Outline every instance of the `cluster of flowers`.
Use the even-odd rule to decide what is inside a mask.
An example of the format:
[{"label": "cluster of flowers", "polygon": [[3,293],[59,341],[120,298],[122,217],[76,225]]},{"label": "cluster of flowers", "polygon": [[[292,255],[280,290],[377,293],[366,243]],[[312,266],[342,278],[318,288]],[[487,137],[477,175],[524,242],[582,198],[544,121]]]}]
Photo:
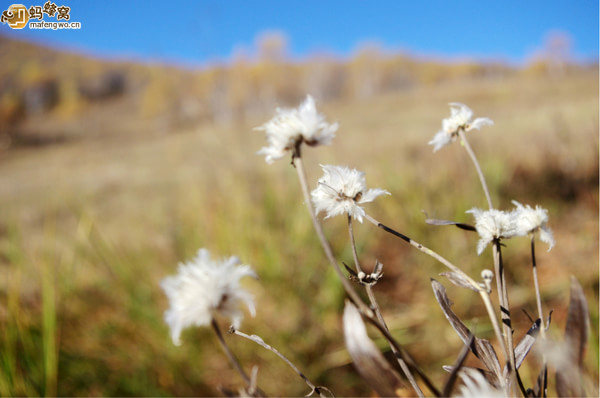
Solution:
[{"label": "cluster of flowers", "polygon": [[503,211],[494,209],[486,211],[476,208],[466,211],[475,217],[475,227],[480,237],[477,249],[478,254],[481,254],[487,245],[496,239],[506,239],[518,236],[526,236],[539,231],[539,236],[540,240],[548,244],[549,250],[553,247],[555,243],[552,232],[548,226],[548,217],[547,210],[537,206],[534,208],[528,205],[525,206],[515,200],[513,203],[516,207],[511,211]]},{"label": "cluster of flowers", "polygon": [[[212,260],[208,251],[202,248],[191,262],[180,264],[178,274],[164,279],[161,285],[169,300],[170,307],[165,313],[165,320],[170,329],[173,342],[178,346],[181,332],[185,327],[209,325],[217,315],[227,317],[237,330],[243,317],[240,307],[245,305],[254,317],[254,304],[251,294],[239,286],[240,279],[245,276],[257,276],[248,265],[240,265],[240,261],[235,257],[218,261]],[[317,112],[314,100],[310,95],[297,109],[278,109],[275,117],[257,129],[265,132],[268,145],[257,152],[270,164],[290,153],[293,158],[299,155],[300,145],[304,143],[310,146],[330,144],[338,128],[338,123],[329,124],[323,115]],[[382,195],[391,195],[388,191],[379,188],[367,189],[364,173],[344,166],[322,165],[323,175],[318,181],[316,188],[310,194],[316,213],[324,212],[328,218],[340,215],[348,216],[362,223],[365,217],[369,218],[362,205]],[[555,242],[551,231],[548,226],[548,211],[538,206],[533,207],[513,201],[515,208],[511,211],[471,209],[466,211],[475,217],[475,228],[480,238],[476,251],[480,255],[489,243],[518,236],[533,236],[538,232],[540,240],[548,244],[550,251]],[[429,143],[433,148],[434,152],[456,140],[461,131],[466,132],[494,123],[486,117],[472,120],[473,112],[467,106],[459,103],[450,103],[451,117],[442,120],[442,128]]]}]

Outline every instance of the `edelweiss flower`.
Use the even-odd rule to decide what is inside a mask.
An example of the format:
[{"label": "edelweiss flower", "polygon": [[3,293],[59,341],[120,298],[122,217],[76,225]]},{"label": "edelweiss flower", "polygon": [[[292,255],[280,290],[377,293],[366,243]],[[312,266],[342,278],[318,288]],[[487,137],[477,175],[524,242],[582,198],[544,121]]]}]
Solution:
[{"label": "edelweiss flower", "polygon": [[164,313],[164,318],[170,329],[172,339],[175,345],[180,345],[180,335],[182,330],[190,326],[200,326],[209,325],[214,315],[218,313],[230,319],[236,329],[244,318],[240,306],[245,303],[253,317],[255,313],[254,303],[251,294],[239,287],[239,280],[245,276],[257,277],[253,270],[247,265],[240,265],[239,259],[235,256],[219,261],[211,260],[209,251],[201,248],[191,262],[179,264],[178,274],[163,279],[161,286],[169,300],[170,308]]},{"label": "edelweiss flower", "polygon": [[538,206],[534,209],[528,205],[524,206],[520,203],[513,200],[512,203],[517,207],[515,212],[517,231],[517,235],[524,236],[539,231],[539,236],[540,240],[548,244],[549,247],[548,252],[554,246],[555,242],[551,229],[547,226],[548,218],[547,210]]},{"label": "edelweiss flower", "polygon": [[507,239],[517,235],[517,229],[514,210],[513,212],[507,212],[494,209],[485,211],[477,208],[474,208],[466,212],[474,215],[476,223],[475,227],[480,237],[477,248],[478,255],[482,253],[485,248],[488,244],[496,239]]},{"label": "edelweiss flower", "polygon": [[390,193],[381,189],[366,189],[366,185],[364,173],[354,169],[350,169],[346,167],[327,165],[321,165],[325,175],[319,179],[317,188],[311,192],[312,200],[316,208],[316,212],[324,211],[328,214],[325,218],[343,214],[349,214],[361,223],[365,214],[364,209],[359,204],[370,202],[374,200],[377,196]]},{"label": "edelweiss flower", "polygon": [[265,155],[266,162],[270,164],[275,160],[282,158],[289,150],[294,150],[297,144],[303,142],[310,146],[325,145],[330,143],[335,136],[335,133],[338,128],[338,123],[328,124],[323,116],[317,112],[314,100],[309,94],[305,100],[297,109],[276,109],[277,115],[269,121],[256,129],[265,131],[269,146],[263,148],[256,153],[261,155]]},{"label": "edelweiss flower", "polygon": [[493,125],[493,121],[488,118],[476,118],[475,120],[471,121],[473,114],[472,110],[466,105],[459,103],[450,103],[451,117],[442,120],[442,130],[440,130],[428,144],[429,144],[434,146],[434,152],[440,149],[456,139],[458,135],[458,131],[461,127],[466,132],[475,129],[479,130],[482,126],[489,125]]}]

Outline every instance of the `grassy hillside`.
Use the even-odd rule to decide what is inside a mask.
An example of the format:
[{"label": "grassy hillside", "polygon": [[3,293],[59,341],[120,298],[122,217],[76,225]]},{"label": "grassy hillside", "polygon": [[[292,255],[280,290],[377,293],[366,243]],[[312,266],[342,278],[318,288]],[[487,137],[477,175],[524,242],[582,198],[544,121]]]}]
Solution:
[{"label": "grassy hillside", "polygon": [[[171,123],[139,110],[144,87],[98,102],[79,102],[68,117],[55,110],[39,113],[11,126],[18,132],[59,131],[78,139],[55,140],[49,145],[10,145],[0,153],[0,395],[100,395],[111,396],[216,395],[219,384],[233,389],[242,382],[228,364],[209,329],[186,330],[181,347],[174,347],[161,316],[168,305],[158,283],[203,246],[220,258],[234,254],[253,266],[261,278],[246,285],[256,295],[257,317],[245,319],[241,331],[257,334],[284,353],[316,383],[328,386],[338,395],[371,395],[371,390],[359,379],[344,348],[341,319],[345,293],[327,265],[303,205],[295,173],[287,158],[269,166],[255,152],[265,144],[262,133],[251,130],[272,116],[259,112],[229,123],[199,122]],[[385,188],[393,194],[367,205],[368,213],[433,248],[474,275],[491,266],[490,254],[476,255],[477,236],[465,231],[425,225],[423,210],[431,217],[473,222],[465,210],[486,205],[478,180],[465,151],[457,143],[433,154],[428,143],[449,113],[447,102],[458,101],[468,104],[477,115],[492,118],[496,125],[469,133],[498,208],[511,208],[511,200],[547,207],[557,244],[549,253],[540,245],[538,260],[545,310],[554,309],[550,335],[563,335],[571,274],[579,278],[589,302],[592,329],[586,359],[586,386],[590,392],[598,390],[598,74],[595,69],[557,75],[514,73],[486,78],[453,79],[365,97],[342,96],[318,104],[326,116],[342,125],[332,146],[305,151],[311,186],[321,174],[318,164],[343,164],[366,171],[368,186]],[[432,276],[446,285],[457,310],[479,334],[494,339],[483,309],[472,293],[452,286],[438,274],[444,271],[439,264],[368,224],[355,226],[363,263],[383,262],[385,276],[374,289],[393,334],[439,384],[446,378],[440,366],[452,363],[462,346],[434,300],[429,281]],[[246,368],[258,365],[259,385],[271,395],[300,395],[308,392],[302,381],[269,352],[231,335],[226,337]],[[527,239],[506,241],[505,257],[516,336],[521,336],[530,325],[524,311],[535,314]],[[323,223],[340,261],[352,262],[344,220],[333,218]],[[148,84],[162,84],[180,98],[164,69],[141,66],[128,66],[145,71]],[[534,378],[536,366],[532,358],[522,374],[529,385]],[[381,348],[387,346],[372,333]]]}]

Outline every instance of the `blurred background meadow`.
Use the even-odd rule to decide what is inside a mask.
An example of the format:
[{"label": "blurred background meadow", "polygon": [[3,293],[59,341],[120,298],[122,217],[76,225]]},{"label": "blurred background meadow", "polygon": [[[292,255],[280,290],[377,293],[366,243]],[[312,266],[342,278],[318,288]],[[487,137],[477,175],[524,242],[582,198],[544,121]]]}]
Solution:
[{"label": "blurred background meadow", "polygon": [[[539,244],[538,263],[545,311],[554,310],[549,335],[562,339],[569,296],[569,276],[573,274],[584,287],[592,320],[583,380],[589,394],[598,392],[598,3],[586,2],[507,3],[492,24],[485,20],[496,12],[474,2],[426,20],[428,6],[350,2],[345,12],[302,2],[294,13],[282,5],[202,2],[190,9],[178,2],[168,8],[185,15],[177,26],[151,18],[150,12],[167,15],[161,3],[136,3],[143,23],[131,21],[132,7],[114,16],[96,5],[71,2],[71,20],[83,23],[80,31],[47,31],[0,29],[0,396],[218,396],[218,385],[235,390],[242,382],[225,359],[210,329],[187,329],[181,347],[174,347],[162,317],[168,303],[158,283],[203,246],[217,257],[236,255],[256,269],[260,279],[246,284],[256,297],[257,317],[244,319],[241,331],[258,335],[285,354],[314,382],[329,387],[337,396],[374,394],[356,374],[343,344],[341,317],[345,296],[314,235],[293,168],[286,158],[268,166],[255,152],[265,144],[263,133],[252,130],[272,117],[277,106],[296,107],[309,93],[315,97],[320,111],[341,125],[332,146],[305,150],[310,185],[315,186],[322,164],[344,164],[367,172],[367,184],[392,193],[367,205],[367,213],[441,253],[474,277],[493,264],[489,251],[476,256],[477,235],[462,230],[426,225],[427,217],[473,222],[465,210],[486,205],[479,181],[465,151],[456,143],[434,154],[428,143],[449,113],[448,102],[461,101],[496,124],[468,134],[498,208],[512,209],[511,200],[547,208],[557,244],[549,253]],[[432,276],[446,285],[456,311],[481,336],[495,340],[483,308],[472,292],[452,286],[439,273],[444,271],[437,262],[368,224],[354,227],[363,264],[384,263],[384,277],[374,289],[393,334],[439,385],[446,377],[440,366],[453,363],[462,345],[436,303],[429,283]],[[515,334],[519,339],[531,325],[526,313],[536,315],[527,238],[506,241],[505,258]],[[258,366],[258,382],[267,394],[293,396],[308,394],[306,385],[274,355],[246,340],[225,336],[246,369]],[[351,263],[345,220],[336,217],[323,223],[339,260]],[[420,31],[393,39],[375,26],[390,24],[390,18],[399,18],[389,31],[406,32],[415,19],[435,35],[425,42]],[[539,364],[532,353],[523,368],[525,384],[533,384]],[[311,43],[305,37],[312,14],[318,27]],[[253,12],[260,16],[253,27],[236,23]],[[388,345],[373,332],[374,341],[385,351]],[[518,52],[502,45],[522,43]],[[347,42],[337,43],[336,35],[346,36]]]}]

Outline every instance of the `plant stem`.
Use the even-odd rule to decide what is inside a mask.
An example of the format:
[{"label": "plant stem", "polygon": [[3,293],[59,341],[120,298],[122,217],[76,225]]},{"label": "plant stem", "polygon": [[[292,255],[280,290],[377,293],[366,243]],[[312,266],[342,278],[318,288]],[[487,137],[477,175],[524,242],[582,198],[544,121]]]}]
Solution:
[{"label": "plant stem", "polygon": [[495,239],[493,243],[493,254],[500,308],[504,334],[505,343],[508,351],[508,358],[504,358],[510,365],[510,374],[509,378],[514,379],[513,381],[518,381],[514,350],[514,346],[510,309],[506,285],[505,276],[500,243],[500,239]]},{"label": "plant stem", "polygon": [[[403,372],[409,381],[411,385],[419,397],[425,397],[417,382],[404,361],[400,356],[394,345],[390,343],[390,347],[395,355],[400,366]],[[369,299],[372,308],[379,322],[388,330],[389,329],[381,313],[380,308],[375,296],[371,284],[363,284],[364,287]],[[349,234],[353,257],[357,273],[363,272],[359,262],[353,230],[352,216],[349,213],[347,218],[348,224]]]},{"label": "plant stem", "polygon": [[468,276],[465,272],[437,253],[420,243],[415,241],[409,237],[383,224],[367,214],[366,213],[365,218],[376,226],[391,234],[400,238],[422,252],[432,257],[444,265],[451,270],[461,275],[477,290],[481,289],[478,283]]},{"label": "plant stem", "polygon": [[[502,336],[502,334],[495,311],[494,312],[493,305],[491,299],[489,295],[486,290],[481,289],[479,293],[485,306],[492,324],[494,331],[499,342],[505,358],[509,357],[508,349]],[[500,374],[496,376],[498,376],[499,380],[502,380],[502,375]]]},{"label": "plant stem", "polygon": [[493,209],[493,205],[487,184],[484,176],[478,161],[467,139],[462,126],[458,131],[459,136],[466,150],[473,162],[478,175],[488,203],[489,209]]},{"label": "plant stem", "polygon": [[[510,363],[512,376],[515,380],[519,381],[515,365],[514,346],[511,321],[510,316],[510,309],[505,280],[499,240],[496,240],[493,249],[493,253],[500,308],[504,332],[505,343],[508,351],[508,358],[505,359]],[[478,160],[467,139],[464,129],[462,127],[457,130],[462,143],[466,150],[474,165],[480,181],[490,210],[494,209],[493,205],[487,184]]]},{"label": "plant stem", "polygon": [[500,342],[501,346],[506,357],[509,357],[507,346],[504,342],[496,314],[493,309],[489,295],[482,287],[459,268],[437,253],[421,244],[415,241],[409,237],[381,223],[367,214],[364,217],[378,227],[391,234],[400,238],[422,252],[432,257],[454,272],[458,273],[470,283],[473,286],[474,290],[478,291],[484,303],[495,332],[496,336]]},{"label": "plant stem", "polygon": [[396,342],[387,329],[377,318],[374,313],[360,298],[348,280],[342,272],[336,261],[331,248],[326,238],[321,225],[315,214],[308,189],[306,174],[300,154],[300,144],[298,144],[292,159],[292,165],[296,168],[306,206],[309,212],[314,227],[322,247],[328,260],[338,276],[347,294],[358,309],[363,317],[376,327],[390,343],[394,345],[400,358],[407,363],[410,368],[419,375],[426,385],[437,397],[441,394],[429,379],[419,368],[407,352]]},{"label": "plant stem", "polygon": [[310,214],[313,225],[323,249],[324,249],[326,257],[340,279],[345,290],[357,307],[362,311],[366,311],[371,315],[373,315],[371,310],[365,305],[341,270],[333,254],[333,252],[326,238],[321,225],[317,218],[311,202],[310,195],[308,190],[306,174],[298,148],[296,157],[294,155],[292,162],[297,172],[300,183],[306,206]]},{"label": "plant stem", "polygon": [[[532,267],[534,285],[536,296],[537,307],[538,311],[538,315],[540,319],[540,336],[543,342],[545,342],[545,331],[544,318],[541,300],[541,296],[539,286],[537,270],[537,266],[535,252],[535,236],[533,232],[531,235],[531,245]],[[546,385],[547,387],[547,380],[546,369],[547,361],[546,356],[544,351],[542,354],[542,367],[544,370],[542,373],[542,379],[540,385],[541,392],[541,396],[543,397],[547,396]]]},{"label": "plant stem", "polygon": [[[214,318],[211,321],[211,325],[224,351],[230,362],[246,383],[249,389],[253,388],[252,387],[252,383],[250,378],[243,369],[241,365],[229,347],[226,343],[219,328],[217,323]],[[264,397],[266,395],[258,388],[256,388],[256,391],[248,391],[251,393],[257,392],[258,396]]]},{"label": "plant stem", "polygon": [[358,258],[353,229],[352,217],[349,213],[347,216],[348,224],[349,236],[352,250],[353,258],[355,265],[357,274],[363,271],[360,265]]},{"label": "plant stem", "polygon": [[541,296],[539,286],[537,270],[537,266],[535,252],[534,234],[531,234],[531,245],[532,267],[533,277],[538,313],[540,320],[540,329],[541,337],[544,338],[545,336],[545,330],[544,319],[541,300]]},{"label": "plant stem", "polygon": [[232,333],[234,334],[252,341],[266,349],[274,353],[290,366],[306,383],[312,390],[310,396],[313,392],[317,392],[320,397],[325,397],[321,390],[325,390],[332,394],[332,396],[335,396],[330,390],[325,387],[319,386],[314,385],[293,363],[276,349],[266,343],[265,343],[263,339],[256,335],[249,335],[235,329],[232,329]]}]

